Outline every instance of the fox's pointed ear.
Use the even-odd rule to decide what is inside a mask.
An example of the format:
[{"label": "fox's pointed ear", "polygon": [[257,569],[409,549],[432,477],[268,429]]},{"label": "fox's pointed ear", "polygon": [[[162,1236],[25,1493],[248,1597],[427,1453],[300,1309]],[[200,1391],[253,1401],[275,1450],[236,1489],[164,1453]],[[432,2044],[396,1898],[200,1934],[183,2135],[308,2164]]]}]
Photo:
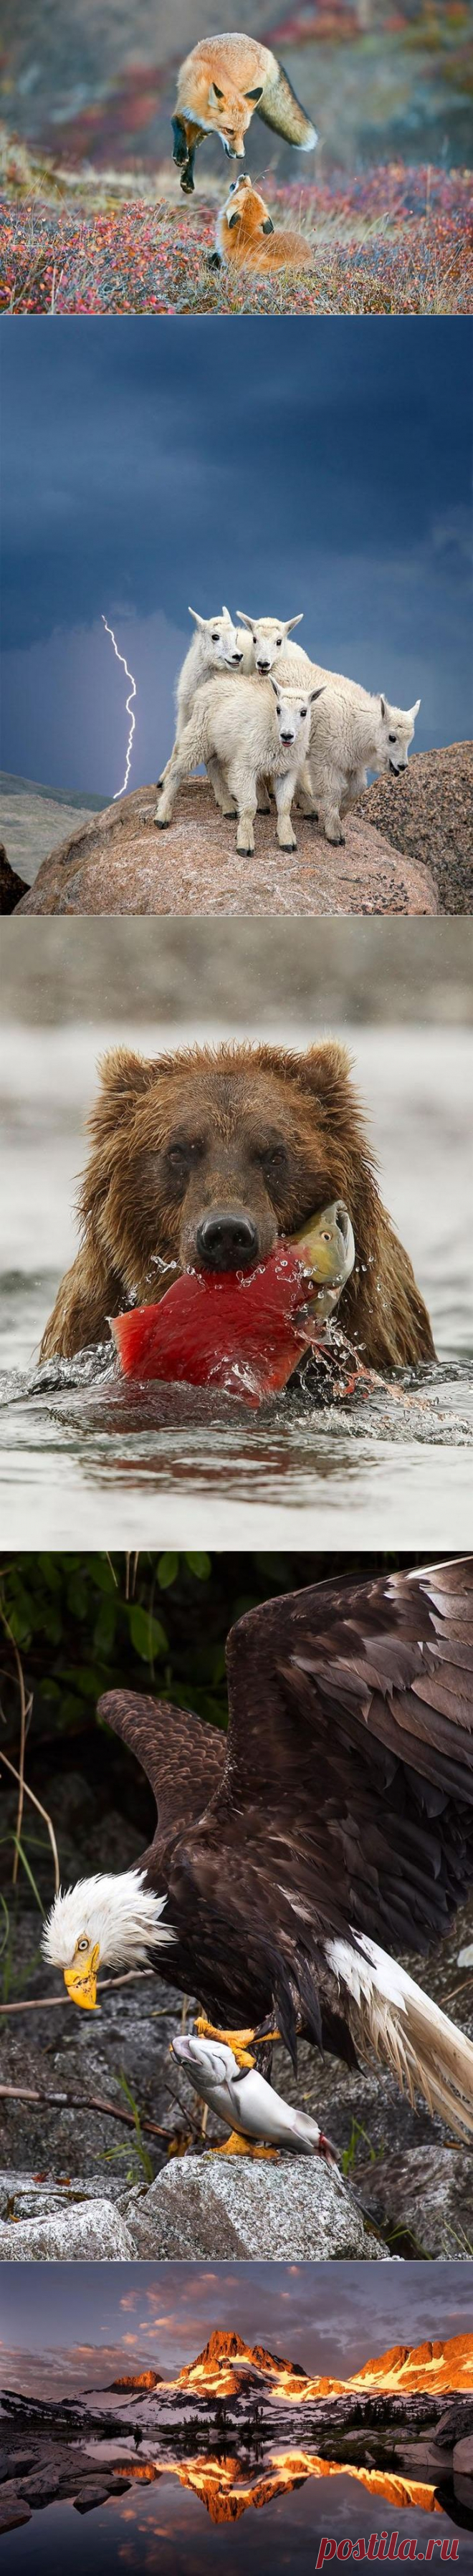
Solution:
[{"label": "fox's pointed ear", "polygon": [[269,216],[263,221],[262,228],[262,232],[266,235],[274,233],[274,226],[271,217]]},{"label": "fox's pointed ear", "polygon": [[247,100],[256,104],[259,102],[263,94],[263,84],[249,90],[244,94]]},{"label": "fox's pointed ear", "polygon": [[244,612],[236,612],[238,620],[242,623],[252,632],[256,622],[251,618],[243,613]]},{"label": "fox's pointed ear", "polygon": [[304,612],[300,612],[299,615],[288,621],[284,622],[284,633],[289,634],[298,623],[302,621]]},{"label": "fox's pointed ear", "polygon": [[224,94],[213,81],[209,86],[208,101],[209,106],[218,106],[222,104]]},{"label": "fox's pointed ear", "polygon": [[188,612],[194,620],[198,627],[205,630],[206,621],[189,605]]},{"label": "fox's pointed ear", "polygon": [[241,219],[240,212],[236,210],[234,210],[228,219],[227,228],[232,229],[238,226]]}]

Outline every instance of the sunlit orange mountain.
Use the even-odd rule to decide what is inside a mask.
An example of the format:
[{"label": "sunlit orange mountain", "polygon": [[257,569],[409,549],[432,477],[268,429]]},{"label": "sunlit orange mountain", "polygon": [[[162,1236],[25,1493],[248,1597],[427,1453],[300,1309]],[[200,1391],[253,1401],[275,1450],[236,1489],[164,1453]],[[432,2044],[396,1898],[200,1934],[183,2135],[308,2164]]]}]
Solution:
[{"label": "sunlit orange mountain", "polygon": [[152,2368],[138,2374],[118,2376],[110,2385],[113,2392],[123,2392],[141,2389],[147,2391],[152,2391],[158,2386],[162,2384],[162,2374]]},{"label": "sunlit orange mountain", "polygon": [[390,2391],[408,2394],[473,2390],[473,2334],[424,2342],[413,2348],[400,2344],[369,2360],[346,2381],[324,2376],[310,2377],[301,2365],[266,2350],[262,2345],[249,2346],[235,2331],[215,2329],[194,2361],[182,2368],[175,2381],[165,2383],[152,2371],[117,2379],[112,2386],[117,2390],[151,2389],[159,2385],[187,2391],[195,2397],[226,2399],[241,2393],[250,2376],[267,2387],[277,2400],[301,2405],[310,2400],[335,2397],[352,2392]]},{"label": "sunlit orange mountain", "polygon": [[412,2393],[473,2388],[473,2335],[462,2335],[446,2339],[424,2342],[413,2348],[401,2345],[393,2347],[378,2359],[369,2360],[348,2384],[353,2387],[380,2387]]}]

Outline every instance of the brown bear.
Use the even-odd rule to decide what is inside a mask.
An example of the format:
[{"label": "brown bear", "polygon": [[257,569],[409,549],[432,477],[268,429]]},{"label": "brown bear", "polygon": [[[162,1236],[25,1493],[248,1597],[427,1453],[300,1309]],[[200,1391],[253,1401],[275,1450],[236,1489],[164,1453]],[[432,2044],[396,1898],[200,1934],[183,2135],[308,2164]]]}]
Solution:
[{"label": "brown bear", "polygon": [[276,1045],[196,1046],[150,1062],[121,1047],[103,1059],[99,1098],[91,1117],[92,1150],[80,1196],[82,1247],[61,1285],[41,1346],[42,1359],[56,1353],[66,1356],[109,1337],[109,1319],[131,1303],[154,1303],[177,1270],[192,1266],[237,1270],[269,1255],[278,1237],[295,1235],[311,1214],[340,1197],[348,1206],[355,1238],[356,1264],[343,1295],[342,1321],[349,1337],[367,1361],[381,1370],[435,1356],[429,1318],[408,1257],[381,1202],[345,1047],[325,1040],[298,1054]]}]

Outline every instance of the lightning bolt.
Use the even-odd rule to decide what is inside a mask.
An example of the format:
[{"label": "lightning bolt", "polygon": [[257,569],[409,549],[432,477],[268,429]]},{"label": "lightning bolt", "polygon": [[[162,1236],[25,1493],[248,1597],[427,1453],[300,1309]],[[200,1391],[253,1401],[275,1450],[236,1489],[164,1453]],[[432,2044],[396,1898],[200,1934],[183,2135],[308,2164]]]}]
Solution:
[{"label": "lightning bolt", "polygon": [[126,711],[130,719],[130,728],[127,746],[126,757],[125,777],[122,785],[115,793],[112,801],[116,801],[126,792],[130,771],[133,738],[135,727],[135,717],[132,711],[132,702],[136,695],[136,682],[127,665],[125,657],[119,652],[114,633],[103,614],[102,619],[106,632],[111,638],[117,660],[122,664],[127,678],[130,683],[130,693],[126,703]]}]

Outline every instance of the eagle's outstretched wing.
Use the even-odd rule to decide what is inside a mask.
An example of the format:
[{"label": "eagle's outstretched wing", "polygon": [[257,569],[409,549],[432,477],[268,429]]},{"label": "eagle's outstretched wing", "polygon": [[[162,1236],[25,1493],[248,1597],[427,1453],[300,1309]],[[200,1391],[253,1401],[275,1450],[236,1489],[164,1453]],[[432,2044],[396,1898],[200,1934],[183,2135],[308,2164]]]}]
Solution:
[{"label": "eagle's outstretched wing", "polygon": [[106,1693],[98,1703],[98,1715],[121,1737],[140,1763],[156,1798],[159,1832],[178,1829],[198,1820],[219,1784],[225,1765],[225,1739],[219,1732],[196,1716],[162,1700],[158,1703],[150,1696],[125,1690]]},{"label": "eagle's outstretched wing", "polygon": [[473,1557],[362,1582],[322,1585],[268,1603],[239,1620],[228,1641],[230,1719],[224,1772],[199,1833],[200,1849],[220,1853],[222,1871],[239,1862],[256,1896],[266,1888],[274,1932],[283,1925],[286,1956],[291,1919],[295,1952],[354,1927],[390,1949],[426,1949],[442,1933],[473,1878]]}]

